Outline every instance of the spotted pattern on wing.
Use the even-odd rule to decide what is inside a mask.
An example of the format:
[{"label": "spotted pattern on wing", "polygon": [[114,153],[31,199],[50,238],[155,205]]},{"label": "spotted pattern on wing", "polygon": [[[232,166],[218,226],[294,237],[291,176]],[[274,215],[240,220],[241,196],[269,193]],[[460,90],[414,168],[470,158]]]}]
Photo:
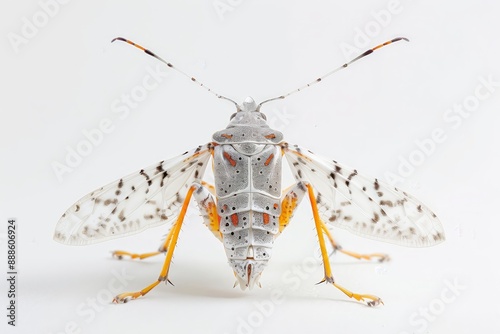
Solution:
[{"label": "spotted pattern on wing", "polygon": [[57,224],[54,239],[60,243],[75,245],[82,245],[94,243],[121,236],[137,233],[147,228],[173,222],[177,217],[188,189],[195,182],[199,182],[204,173],[207,163],[210,158],[211,144],[206,144],[170,160],[162,161],[140,171],[129,175],[98,189],[83,197],[65,212]]},{"label": "spotted pattern on wing", "polygon": [[316,199],[321,218],[326,222],[345,229],[362,236],[378,240],[385,241],[407,246],[419,247],[430,246],[444,241],[444,232],[441,224],[435,214],[422,203],[405,192],[384,183],[379,180],[366,177],[353,170],[334,161],[319,157],[307,150],[296,146],[290,146],[283,144],[285,155],[296,179],[302,181],[310,183],[315,190]]}]

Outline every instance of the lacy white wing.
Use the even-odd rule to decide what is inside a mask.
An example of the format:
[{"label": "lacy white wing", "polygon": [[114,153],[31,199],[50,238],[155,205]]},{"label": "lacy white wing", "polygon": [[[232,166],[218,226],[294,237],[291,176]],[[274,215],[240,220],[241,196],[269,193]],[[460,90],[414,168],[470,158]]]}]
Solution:
[{"label": "lacy white wing", "polygon": [[195,182],[200,182],[210,158],[210,144],[206,144],[169,160],[164,161],[122,178],[98,189],[80,199],[63,214],[56,226],[54,239],[59,242],[71,245],[84,245],[103,241],[140,232],[144,229],[175,221],[178,215],[188,189]]},{"label": "lacy white wing", "polygon": [[411,247],[422,247],[434,245],[444,241],[444,234],[443,227],[434,213],[423,204],[409,194],[375,179],[363,176],[356,171],[331,160],[316,156],[311,152],[295,145],[290,147],[285,146],[285,155],[296,179],[311,184],[314,189],[321,218],[327,223],[343,228],[364,237]]}]

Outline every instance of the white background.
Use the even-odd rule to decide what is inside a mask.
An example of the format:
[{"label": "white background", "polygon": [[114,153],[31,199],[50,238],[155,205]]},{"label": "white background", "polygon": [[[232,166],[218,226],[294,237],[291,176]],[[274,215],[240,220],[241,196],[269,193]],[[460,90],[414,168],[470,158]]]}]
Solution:
[{"label": "white background", "polygon": [[[1,40],[0,204],[2,268],[6,268],[6,219],[18,218],[19,266],[17,328],[6,325],[7,282],[1,278],[1,328],[9,333],[127,333],[150,332],[185,333],[283,333],[287,332],[392,333],[499,333],[498,245],[499,159],[498,147],[500,59],[498,14],[500,7],[495,1],[398,1],[394,7],[387,1],[213,1],[101,1],[97,4],[74,0],[52,8],[52,18],[45,15],[39,2],[3,0],[0,8]],[[386,305],[372,309],[349,299],[330,285],[313,285],[323,277],[310,210],[305,200],[291,225],[276,242],[274,256],[262,278],[263,288],[245,292],[232,288],[234,280],[221,245],[201,223],[194,204],[181,235],[169,277],[176,287],[160,285],[145,297],[121,306],[109,303],[115,292],[137,290],[156,280],[162,264],[160,257],[140,262],[111,260],[109,250],[152,251],[166,230],[162,226],[134,236],[88,247],[66,247],[51,240],[54,227],[61,214],[80,197],[105,183],[209,141],[212,133],[225,127],[235,106],[215,98],[179,74],[159,67],[168,74],[128,115],[114,112],[123,95],[138,92],[149,69],[157,69],[158,61],[123,43],[109,44],[115,36],[123,36],[149,48],[216,91],[239,102],[251,94],[258,102],[290,91],[356,56],[345,50],[347,45],[364,49],[398,36],[409,37],[410,43],[400,42],[382,49],[318,85],[262,108],[289,143],[296,143],[385,181],[389,172],[397,176],[403,160],[417,162],[396,184],[424,201],[438,214],[446,230],[447,242],[429,249],[411,249],[370,241],[339,231],[334,232],[345,249],[363,252],[379,251],[389,253],[393,260],[386,264],[359,262],[340,254],[331,258],[336,281],[356,292],[376,294],[384,299]],[[91,152],[59,179],[53,169],[54,163],[66,164],[68,152],[87,140],[83,133],[98,128],[102,119],[110,119],[113,129],[91,147]],[[427,142],[435,129],[441,129],[445,138],[424,156],[415,142]],[[496,84],[487,98],[475,99],[476,88],[489,76]],[[478,101],[467,118],[449,111],[452,107]],[[271,303],[271,294],[283,293],[279,303]],[[26,21],[39,25],[38,31],[28,30]],[[217,3],[229,6],[223,13],[214,8]],[[312,258],[319,264],[306,267]],[[114,277],[125,270],[120,281]]]}]

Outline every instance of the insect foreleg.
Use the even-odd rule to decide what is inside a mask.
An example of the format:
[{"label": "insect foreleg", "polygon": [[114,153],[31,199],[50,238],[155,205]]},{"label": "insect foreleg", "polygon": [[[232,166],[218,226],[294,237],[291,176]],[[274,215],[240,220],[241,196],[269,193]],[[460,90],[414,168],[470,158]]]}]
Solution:
[{"label": "insect foreleg", "polygon": [[390,257],[387,254],[379,253],[362,254],[355,252],[346,250],[337,243],[334,239],[331,232],[323,221],[321,221],[321,227],[324,233],[327,237],[331,244],[333,249],[333,251],[330,255],[338,251],[344,254],[355,258],[361,260],[361,259],[368,260],[376,259],[380,262],[390,261]]},{"label": "insect foreleg", "polygon": [[323,261],[325,275],[322,281],[318,282],[320,283],[324,282],[331,283],[345,294],[351,298],[353,298],[359,301],[365,301],[365,299],[369,299],[372,301],[367,302],[367,306],[375,306],[383,302],[380,298],[376,296],[368,294],[360,294],[354,293],[339,285],[335,282],[331,270],[328,254],[324,237],[324,231],[321,224],[324,224],[320,218],[317,206],[317,202],[316,198],[314,194],[314,190],[310,184],[306,183],[306,185],[313,213],[314,220]]},{"label": "insect foreleg", "polygon": [[176,221],[172,229],[173,231],[169,243],[167,247],[167,253],[165,261],[157,281],[151,284],[145,288],[139,291],[135,292],[128,292],[117,295],[113,300],[114,303],[122,303],[126,302],[130,299],[135,299],[146,294],[155,287],[161,282],[166,281],[171,283],[168,279],[168,274],[173,254],[184,219],[191,197],[193,193],[197,187],[193,185],[189,189],[187,193],[183,203],[182,208]]}]

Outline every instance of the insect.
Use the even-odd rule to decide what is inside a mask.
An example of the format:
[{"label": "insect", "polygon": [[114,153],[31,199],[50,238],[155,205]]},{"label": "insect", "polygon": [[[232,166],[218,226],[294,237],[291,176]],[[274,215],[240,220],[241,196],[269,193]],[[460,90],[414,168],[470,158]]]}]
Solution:
[{"label": "insect", "polygon": [[[337,251],[359,259],[376,259],[383,261],[389,258],[384,254],[360,254],[342,249],[335,241],[327,224],[346,229],[361,236],[406,246],[420,247],[438,244],[444,240],[443,228],[435,214],[414,197],[377,179],[364,176],[356,170],[316,155],[304,148],[286,143],[282,133],[269,127],[264,113],[260,111],[263,104],[286,97],[318,82],[384,46],[407,38],[396,38],[368,50],[357,57],[300,88],[283,95],[257,103],[248,96],[241,105],[215,92],[149,50],[126,39],[120,37],[113,39],[133,45],[177,71],[218,97],[234,103],[236,110],[226,128],[214,133],[211,141],[170,160],[165,160],[115,181],[94,191],[80,199],[63,214],[56,227],[54,240],[69,245],[85,245],[136,233],[148,228],[164,224],[170,224],[169,232],[157,251],[143,254],[116,251],[112,254],[119,258],[127,257],[142,259],[161,254],[167,254],[158,279],[140,291],[123,293],[116,296],[113,302],[120,303],[143,296],[162,282],[169,282],[168,275],[173,254],[189,203],[192,197],[196,200],[204,222],[208,228],[223,245],[230,265],[240,287],[244,290],[260,284],[259,279],[271,256],[274,241],[289,224],[298,205],[306,196],[310,202],[324,267],[324,282],[332,284],[348,296],[373,307],[383,302],[378,296],[354,293],[340,285],[333,278],[327,247],[327,241]],[[282,165],[286,158],[296,182],[287,188],[282,188]],[[203,181],[204,173],[211,159],[214,173],[214,186]]]}]

